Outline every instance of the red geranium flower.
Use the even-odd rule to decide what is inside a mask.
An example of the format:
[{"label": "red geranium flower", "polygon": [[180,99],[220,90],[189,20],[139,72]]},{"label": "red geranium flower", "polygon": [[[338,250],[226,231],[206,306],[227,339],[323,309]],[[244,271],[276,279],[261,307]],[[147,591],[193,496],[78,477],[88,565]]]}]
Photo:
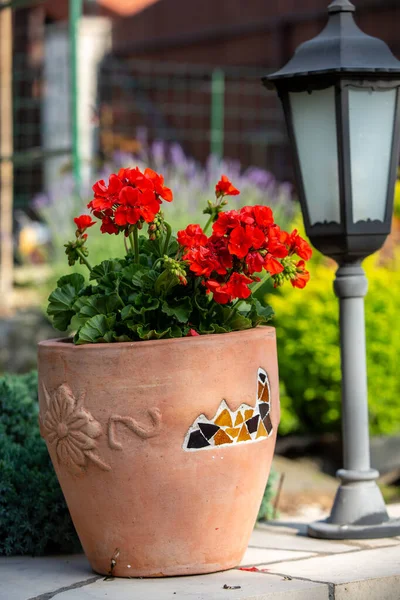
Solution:
[{"label": "red geranium flower", "polygon": [[274,220],[273,213],[270,207],[257,205],[253,207],[255,220],[258,225],[263,228],[268,227],[274,224]]},{"label": "red geranium flower", "polygon": [[222,175],[220,180],[217,184],[215,189],[216,197],[219,198],[223,196],[229,195],[231,196],[240,194],[240,191],[234,187],[227,177],[224,175]]},{"label": "red geranium flower", "polygon": [[95,183],[92,188],[95,196],[93,200],[87,206],[93,210],[97,210],[101,211],[112,208],[113,204],[117,201],[119,193],[123,185],[118,176],[112,173],[109,178],[109,183],[107,187],[103,179]]},{"label": "red geranium flower", "polygon": [[245,227],[241,226],[236,227],[230,234],[228,247],[231,254],[235,255],[239,258],[244,258],[250,249],[251,248],[258,249],[262,247],[265,241],[265,237],[261,230],[253,226],[246,225]]},{"label": "red geranium flower", "polygon": [[269,272],[271,276],[280,273],[284,270],[284,268],[280,262],[271,254],[267,254],[265,257],[264,268],[265,268],[267,272]]},{"label": "red geranium flower", "polygon": [[255,272],[260,272],[264,269],[265,259],[259,252],[253,251],[255,252],[249,252],[246,257],[245,260],[249,274],[253,274]]},{"label": "red geranium flower", "polygon": [[82,215],[73,219],[76,225],[78,230],[82,233],[89,227],[90,227],[96,224],[96,222],[92,220],[91,216],[89,215]]},{"label": "red geranium flower", "polygon": [[226,304],[237,298],[244,299],[250,296],[251,292],[247,284],[253,283],[253,280],[247,277],[243,274],[241,274],[234,272],[228,282],[219,282],[216,280],[209,280],[205,282],[206,287],[208,291],[213,293],[213,297],[216,302],[220,304]]},{"label": "red geranium flower", "polygon": [[186,229],[178,232],[177,237],[178,243],[182,246],[188,248],[203,246],[207,243],[207,236],[203,232],[202,228],[197,224],[189,224]]},{"label": "red geranium flower", "polygon": [[227,285],[232,298],[237,298],[244,299],[250,297],[251,291],[248,286],[249,284],[253,283],[252,279],[241,273],[237,273],[233,273],[228,282]]},{"label": "red geranium flower", "polygon": [[198,336],[200,335],[197,331],[193,329],[189,329],[189,331],[186,335],[186,337],[194,336]]},{"label": "red geranium flower", "polygon": [[305,262],[302,260],[296,264],[296,277],[290,280],[293,287],[296,287],[302,290],[306,285],[310,278],[310,274],[305,268]]},{"label": "red geranium flower", "polygon": [[230,210],[232,211],[220,212],[217,219],[213,225],[213,233],[216,235],[222,236],[226,234],[230,228],[232,229],[240,225],[240,213],[235,210]]},{"label": "red geranium flower", "polygon": [[100,228],[100,229],[102,233],[117,234],[119,233],[119,230],[115,225],[112,220],[109,216],[105,216],[102,220],[102,224]]},{"label": "red geranium flower", "polygon": [[155,191],[160,197],[169,202],[173,200],[173,194],[170,188],[164,187],[164,177],[158,174],[152,170],[147,167],[144,174],[147,178],[151,180],[154,186]]},{"label": "red geranium flower", "polygon": [[289,247],[289,254],[297,254],[301,258],[305,260],[309,260],[312,256],[312,249],[308,243],[299,235],[297,230],[295,228],[292,233],[288,236],[287,243]]}]

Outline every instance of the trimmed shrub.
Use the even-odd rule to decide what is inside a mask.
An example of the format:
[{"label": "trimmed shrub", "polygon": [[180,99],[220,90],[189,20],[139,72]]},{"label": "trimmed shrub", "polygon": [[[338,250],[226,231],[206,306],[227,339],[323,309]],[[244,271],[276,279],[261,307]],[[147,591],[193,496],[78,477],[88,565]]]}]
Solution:
[{"label": "trimmed shrub", "polygon": [[[317,252],[310,265],[311,281],[301,294],[289,288],[279,291],[273,301],[277,317],[275,323],[277,329],[282,411],[280,434],[340,432],[341,395],[340,386],[341,380],[338,317],[338,302],[332,288],[336,267],[332,262],[326,263]],[[370,424],[371,434],[396,434],[400,429],[400,379],[397,372],[398,357],[400,353],[400,337],[398,331],[398,309],[400,302],[400,248],[394,247],[389,258],[383,252],[369,257],[364,264],[369,282],[369,290],[365,300]]]},{"label": "trimmed shrub", "polygon": [[7,375],[0,378],[0,555],[25,554],[38,555],[52,553],[67,553],[80,551],[80,545],[45,445],[39,434],[38,420],[37,373],[32,373],[25,375]]}]

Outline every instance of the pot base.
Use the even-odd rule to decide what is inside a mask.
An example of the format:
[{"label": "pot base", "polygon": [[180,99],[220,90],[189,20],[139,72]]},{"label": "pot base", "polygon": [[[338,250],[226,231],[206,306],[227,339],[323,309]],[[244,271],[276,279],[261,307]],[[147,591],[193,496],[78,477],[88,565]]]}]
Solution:
[{"label": "pot base", "polygon": [[117,564],[112,571],[99,567],[97,569],[95,565],[91,565],[94,572],[110,578],[157,578],[182,576],[201,575],[208,574],[230,570],[235,568],[240,564],[241,559],[223,564],[195,564],[172,566],[166,568],[154,569],[136,569],[131,566],[120,566]]}]

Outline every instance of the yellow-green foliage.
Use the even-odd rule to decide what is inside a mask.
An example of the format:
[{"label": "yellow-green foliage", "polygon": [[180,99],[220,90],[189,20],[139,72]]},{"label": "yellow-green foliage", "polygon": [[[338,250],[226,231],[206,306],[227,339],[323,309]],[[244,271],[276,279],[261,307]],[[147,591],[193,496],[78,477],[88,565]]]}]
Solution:
[{"label": "yellow-green foliage", "polygon": [[394,212],[395,216],[399,218],[400,216],[400,180],[399,178],[396,182],[395,187],[394,207]]},{"label": "yellow-green foliage", "polygon": [[[282,408],[281,433],[298,432],[316,433],[340,430],[340,382],[341,378],[338,325],[338,300],[334,295],[332,285],[336,267],[321,260],[321,256],[316,253],[310,264],[311,279],[304,291],[285,287],[272,301],[277,316],[275,324],[277,328]],[[365,301],[366,315],[367,353],[369,393],[370,426],[373,434],[392,434],[400,432],[400,378],[398,372],[400,349],[399,309],[400,299],[400,249],[399,247],[390,263],[382,264],[382,257],[376,254],[365,261],[364,266],[369,282],[369,290]]]}]

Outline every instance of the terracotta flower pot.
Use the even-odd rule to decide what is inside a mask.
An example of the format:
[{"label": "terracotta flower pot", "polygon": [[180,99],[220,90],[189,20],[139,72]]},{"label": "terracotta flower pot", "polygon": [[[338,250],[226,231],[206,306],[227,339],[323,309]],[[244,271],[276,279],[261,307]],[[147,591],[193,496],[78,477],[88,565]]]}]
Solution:
[{"label": "terracotta flower pot", "polygon": [[278,378],[275,331],[271,326],[234,333],[155,341],[75,346],[60,339],[39,343],[39,372],[40,426],[74,523],[87,556],[95,572],[119,576],[166,576],[205,573],[232,568],[241,561],[253,529],[271,466],[279,418]]}]

